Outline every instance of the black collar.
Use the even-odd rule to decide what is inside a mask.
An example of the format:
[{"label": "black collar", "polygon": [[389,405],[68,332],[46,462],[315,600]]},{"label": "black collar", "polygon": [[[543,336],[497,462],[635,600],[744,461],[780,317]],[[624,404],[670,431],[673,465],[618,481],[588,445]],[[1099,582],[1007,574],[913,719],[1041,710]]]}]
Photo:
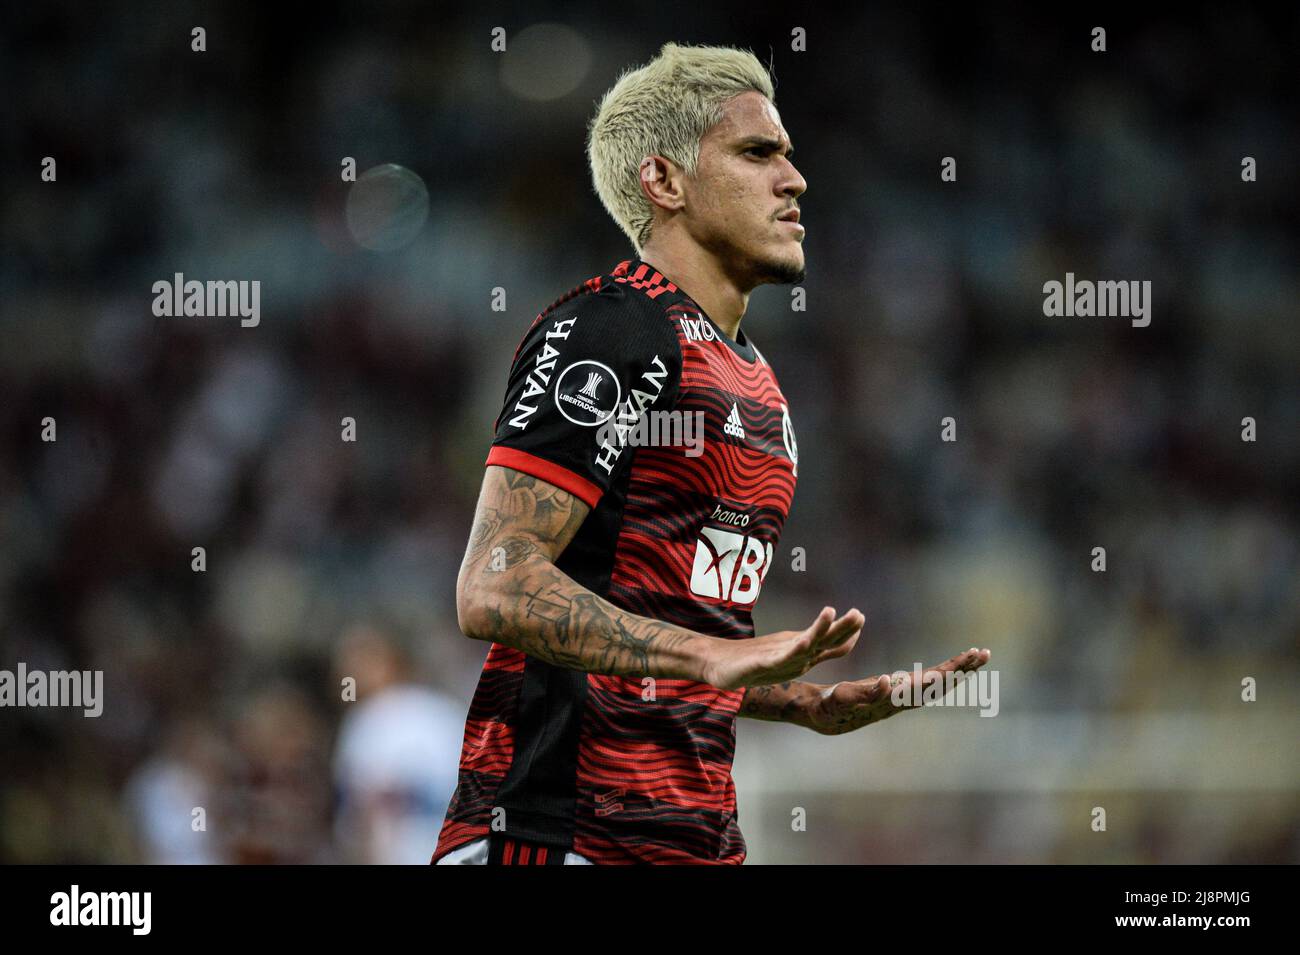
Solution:
[{"label": "black collar", "polygon": [[[733,340],[708,316],[704,309],[679,286],[675,292],[667,292],[658,299],[666,307],[670,305],[683,305],[695,312],[712,327],[717,338],[726,344],[738,357],[749,363],[757,362],[757,353],[742,329],[737,329],[737,338]],[[621,263],[615,271],[622,274],[633,273],[642,263],[650,269],[664,274],[652,264],[638,257],[634,257],[625,263]]]}]

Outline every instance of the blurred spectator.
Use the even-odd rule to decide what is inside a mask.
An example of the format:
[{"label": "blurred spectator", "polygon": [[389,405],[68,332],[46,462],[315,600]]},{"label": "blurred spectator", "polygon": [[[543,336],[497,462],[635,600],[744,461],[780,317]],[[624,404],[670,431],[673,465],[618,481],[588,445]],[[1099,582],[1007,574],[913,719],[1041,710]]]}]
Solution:
[{"label": "blurred spectator", "polygon": [[427,865],[455,785],[465,717],[465,706],[410,680],[411,661],[391,638],[373,626],[357,626],[346,635],[336,656],[339,675],[355,679],[356,702],[346,703],[335,748],[334,775],[340,804],[336,824],[339,842],[354,862]]},{"label": "blurred spectator", "polygon": [[238,715],[235,733],[238,763],[228,792],[218,801],[217,822],[224,830],[223,849],[228,861],[236,863],[310,863],[335,861],[328,834],[332,810],[328,783],[326,725],[300,692],[286,685],[273,685],[255,693]]},{"label": "blurred spectator", "polygon": [[218,733],[204,721],[187,720],[168,731],[168,741],[159,752],[136,770],[126,788],[125,801],[130,808],[136,825],[141,861],[158,864],[210,864],[224,861],[209,826],[219,826],[223,820],[209,815],[217,806],[216,798],[229,770],[229,754]]}]

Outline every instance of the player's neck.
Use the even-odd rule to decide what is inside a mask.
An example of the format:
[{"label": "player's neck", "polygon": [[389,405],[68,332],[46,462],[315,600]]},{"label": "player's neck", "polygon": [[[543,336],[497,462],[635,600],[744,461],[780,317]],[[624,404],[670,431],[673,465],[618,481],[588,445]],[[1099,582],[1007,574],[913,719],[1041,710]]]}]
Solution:
[{"label": "player's neck", "polygon": [[664,244],[656,245],[652,240],[645,245],[640,256],[641,260],[653,266],[694,300],[718,328],[735,342],[750,293],[739,288],[712,256],[702,255],[698,249],[687,255]]}]

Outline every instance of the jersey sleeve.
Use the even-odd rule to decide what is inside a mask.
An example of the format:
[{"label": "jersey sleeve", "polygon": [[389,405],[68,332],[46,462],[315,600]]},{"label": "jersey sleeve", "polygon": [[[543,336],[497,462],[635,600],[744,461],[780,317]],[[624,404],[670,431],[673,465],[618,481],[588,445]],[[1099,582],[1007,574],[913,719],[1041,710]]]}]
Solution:
[{"label": "jersey sleeve", "polygon": [[637,292],[618,285],[580,295],[554,309],[531,327],[517,350],[486,465],[501,465],[536,477],[571,493],[593,508],[632,458],[626,436],[644,412],[671,409],[678,397],[682,363],[680,346],[671,322],[651,301],[636,299]]}]

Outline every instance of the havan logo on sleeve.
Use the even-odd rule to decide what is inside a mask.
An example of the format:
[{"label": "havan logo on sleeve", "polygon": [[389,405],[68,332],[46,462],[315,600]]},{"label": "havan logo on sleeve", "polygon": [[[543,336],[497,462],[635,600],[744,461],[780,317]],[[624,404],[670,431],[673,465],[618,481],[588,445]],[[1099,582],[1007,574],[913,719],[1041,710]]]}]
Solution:
[{"label": "havan logo on sleeve", "polygon": [[[536,399],[544,395],[548,389],[560,352],[551,342],[555,339],[567,340],[578,317],[572,317],[557,320],[546,334],[542,348],[535,358],[534,368],[529,372],[524,391],[516,403],[514,409],[514,416],[507,421],[510,426],[523,430],[527,427],[529,419],[537,410],[539,406]],[[527,404],[531,399],[533,404]]]},{"label": "havan logo on sleeve", "polygon": [[617,414],[603,426],[598,434],[599,446],[594,463],[612,475],[614,466],[629,442],[629,435],[637,425],[648,407],[656,401],[664,389],[668,374],[668,368],[657,353],[651,361],[652,368],[645,370],[637,383],[645,387],[630,386],[630,393],[617,408]]}]

